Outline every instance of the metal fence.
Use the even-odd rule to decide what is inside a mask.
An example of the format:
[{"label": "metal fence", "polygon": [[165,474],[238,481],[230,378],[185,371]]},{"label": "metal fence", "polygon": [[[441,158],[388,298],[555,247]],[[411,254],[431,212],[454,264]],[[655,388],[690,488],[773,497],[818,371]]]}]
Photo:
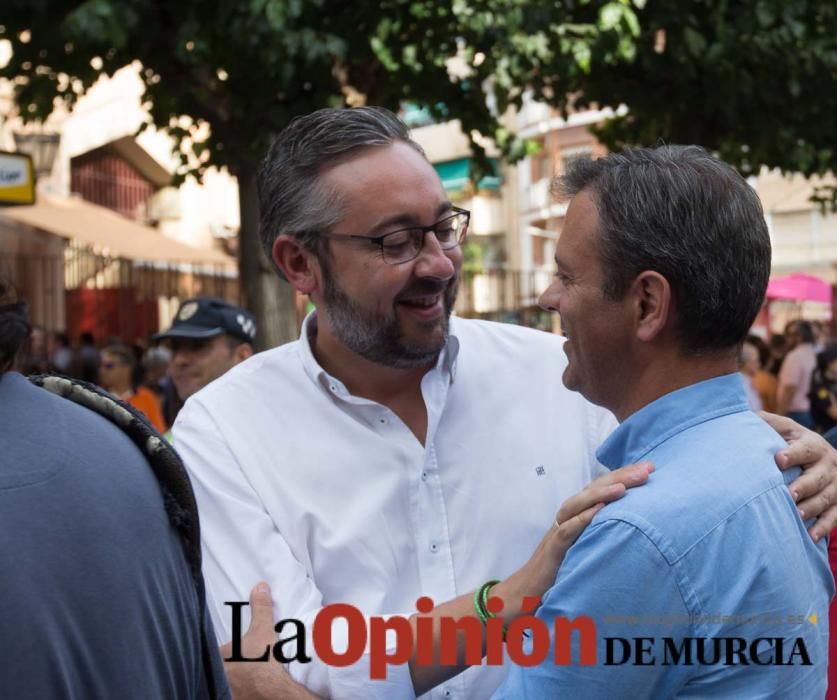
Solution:
[{"label": "metal fence", "polygon": [[127,339],[148,334],[157,330],[161,300],[175,300],[201,295],[217,296],[238,302],[240,293],[238,279],[222,266],[148,263],[95,253],[87,248],[70,244],[64,250],[63,255],[3,255],[0,275],[11,282],[18,296],[28,301],[31,321],[49,330],[66,330],[74,334],[88,329],[100,336],[114,335]]},{"label": "metal fence", "polygon": [[475,273],[469,272],[463,273],[456,308],[458,315],[465,317],[475,317],[541,328],[548,330],[552,327],[551,315],[538,306],[539,295],[545,290],[551,281],[551,272],[545,270],[527,271],[496,269]]},{"label": "metal fence", "polygon": [[[50,330],[80,331],[79,324],[95,325],[113,336],[144,332],[158,322],[157,308],[161,299],[174,301],[204,294],[240,302],[239,280],[222,267],[148,263],[97,254],[81,246],[67,245],[63,255],[23,255],[5,256],[0,267],[0,275],[12,282],[19,296],[26,298],[30,305],[32,320]],[[551,281],[551,272],[496,269],[477,272],[463,272],[455,311],[461,316],[487,319],[549,329],[552,323],[549,314],[538,307],[538,297]]]}]

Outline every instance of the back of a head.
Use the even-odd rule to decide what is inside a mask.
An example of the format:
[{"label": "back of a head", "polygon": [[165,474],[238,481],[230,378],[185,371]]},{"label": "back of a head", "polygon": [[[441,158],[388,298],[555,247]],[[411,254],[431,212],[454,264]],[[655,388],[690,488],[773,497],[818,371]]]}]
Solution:
[{"label": "back of a head", "polygon": [[805,320],[801,320],[797,322],[796,328],[802,343],[814,343],[816,339],[812,323]]},{"label": "back of a head", "polygon": [[10,370],[13,365],[18,353],[26,341],[31,331],[31,327],[28,321],[27,307],[24,301],[17,299],[11,285],[0,281],[0,374]]},{"label": "back of a head", "polygon": [[577,160],[556,183],[556,191],[571,197],[585,189],[593,196],[599,216],[599,250],[605,279],[603,293],[609,299],[621,299],[636,276],[647,269],[663,275],[671,286],[676,316],[675,327],[682,349],[690,355],[730,350],[742,343],[763,302],[770,271],[771,246],[766,224],[757,194],[736,171],[698,146],[662,146],[655,148],[631,149],[596,160]]},{"label": "back of a head", "polygon": [[323,109],[297,117],[276,137],[262,164],[259,175],[259,196],[261,216],[260,235],[265,254],[269,260],[274,242],[280,233],[292,234],[307,250],[318,251],[319,233],[326,231],[340,219],[340,203],[338,193],[325,191],[320,184],[320,176],[324,169],[337,164],[351,154],[365,148],[386,146],[401,141],[409,144],[422,153],[420,146],[410,139],[408,127],[391,111],[377,106],[339,109]]},{"label": "back of a head", "polygon": [[837,359],[837,346],[834,345],[830,345],[817,355],[817,366],[821,373],[824,374],[828,368],[829,365]]},{"label": "back of a head", "polygon": [[757,349],[761,366],[765,367],[770,359],[770,348],[763,338],[753,334],[747,336],[746,341],[753,345]]}]

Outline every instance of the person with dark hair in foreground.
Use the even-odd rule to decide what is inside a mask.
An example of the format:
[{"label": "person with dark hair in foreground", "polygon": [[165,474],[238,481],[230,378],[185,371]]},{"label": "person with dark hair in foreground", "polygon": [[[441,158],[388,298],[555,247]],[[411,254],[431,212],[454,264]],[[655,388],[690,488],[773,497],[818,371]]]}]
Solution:
[{"label": "person with dark hair in foreground", "polygon": [[[559,313],[568,338],[563,384],[613,412],[621,424],[596,452],[609,470],[631,461],[652,460],[657,468],[646,486],[603,508],[567,554],[537,616],[552,630],[554,619],[588,616],[595,622],[596,664],[579,663],[579,636],[574,637],[572,663],[560,666],[549,659],[534,668],[513,667],[496,699],[583,697],[587,699],[702,697],[824,697],[828,662],[827,613],[835,585],[828,566],[825,540],[813,543],[785,486],[797,472],[777,472],[772,455],[783,446],[779,436],[751,412],[738,366],[738,352],[762,304],[770,272],[770,240],[758,196],[737,172],[698,147],[665,146],[611,154],[599,160],[575,162],[558,182],[561,194],[572,198],[555,254],[557,277],[539,300],[544,308]],[[687,656],[672,663],[674,648]],[[552,634],[552,645],[570,643]]]},{"label": "person with dark hair in foreground", "polygon": [[0,560],[0,627],[2,696],[10,698],[114,698],[144,700],[148,698],[197,699],[230,697],[204,598],[197,513],[188,479],[177,455],[134,413],[91,385],[57,377],[26,378],[11,370],[13,359],[29,333],[22,302],[0,304]]}]

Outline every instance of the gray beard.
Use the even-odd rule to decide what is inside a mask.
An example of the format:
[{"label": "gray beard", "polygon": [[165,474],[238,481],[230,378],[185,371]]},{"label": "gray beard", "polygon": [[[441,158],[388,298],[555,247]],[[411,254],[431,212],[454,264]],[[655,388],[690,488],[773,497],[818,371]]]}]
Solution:
[{"label": "gray beard", "polygon": [[331,328],[336,338],[350,350],[372,362],[396,369],[411,369],[429,365],[435,361],[449,337],[449,318],[454,306],[458,285],[458,278],[443,286],[433,282],[431,291],[427,282],[416,283],[407,291],[421,293],[436,293],[443,290],[444,314],[442,320],[442,334],[439,340],[424,344],[407,342],[404,338],[398,319],[394,312],[389,316],[363,310],[339,288],[329,273],[325,270],[323,295]]}]

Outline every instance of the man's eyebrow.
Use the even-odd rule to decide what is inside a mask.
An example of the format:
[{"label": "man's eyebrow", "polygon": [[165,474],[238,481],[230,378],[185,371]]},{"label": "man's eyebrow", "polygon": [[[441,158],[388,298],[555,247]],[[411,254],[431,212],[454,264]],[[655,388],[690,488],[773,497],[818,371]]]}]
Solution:
[{"label": "man's eyebrow", "polygon": [[[407,228],[418,225],[415,217],[408,214],[397,214],[386,218],[381,221],[371,229],[370,233],[384,233],[395,228]],[[453,206],[450,200],[442,203],[437,207],[435,217],[434,223],[453,210]]]},{"label": "man's eyebrow", "polygon": [[554,257],[554,261],[557,268],[563,271],[570,271],[571,268],[556,255]]}]

